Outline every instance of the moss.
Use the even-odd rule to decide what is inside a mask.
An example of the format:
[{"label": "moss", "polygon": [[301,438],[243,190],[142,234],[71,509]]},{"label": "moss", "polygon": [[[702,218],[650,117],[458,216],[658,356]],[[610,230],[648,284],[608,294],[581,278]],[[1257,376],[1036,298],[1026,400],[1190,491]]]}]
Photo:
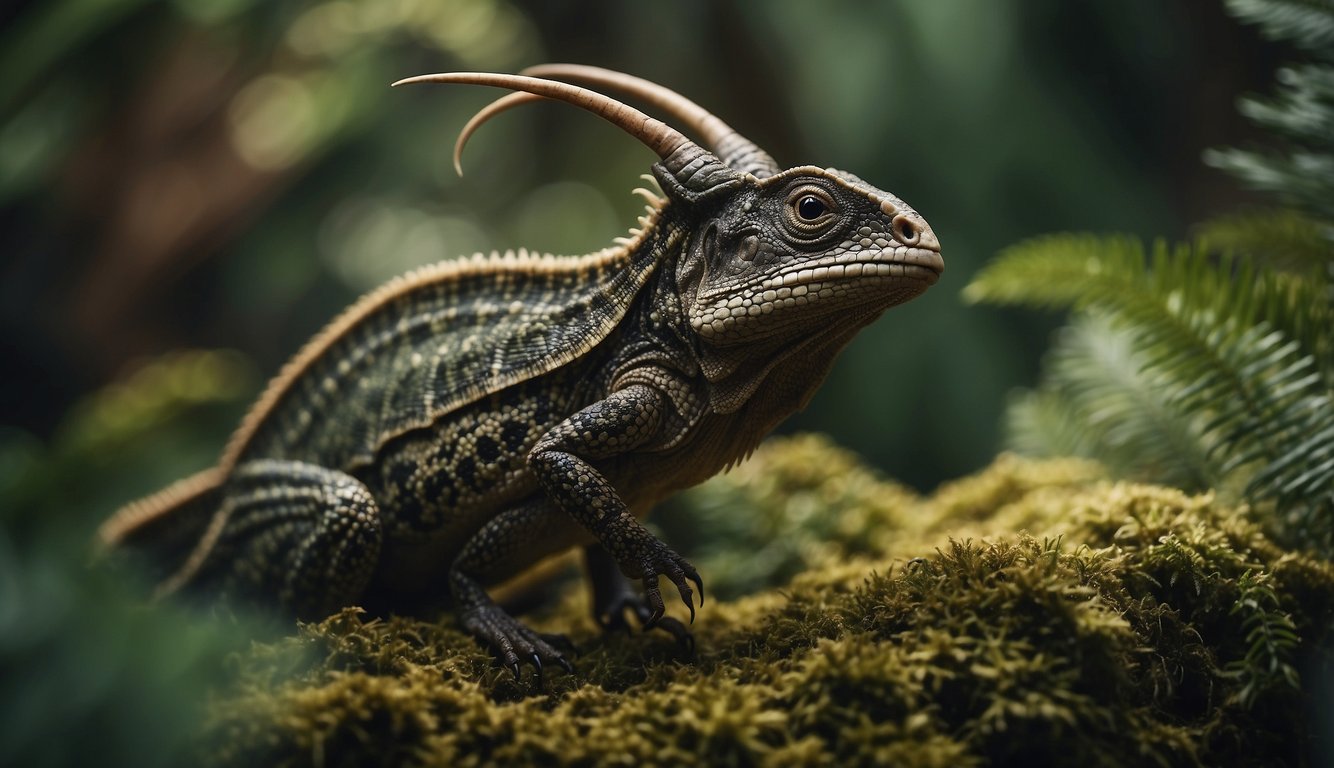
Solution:
[{"label": "moss", "polygon": [[[789,555],[806,570],[781,584],[776,570],[757,569],[731,586],[737,597],[709,603],[695,625],[699,656],[687,657],[663,634],[600,637],[585,616],[583,588],[572,588],[533,622],[545,631],[569,631],[580,650],[576,674],[515,681],[459,630],[453,618],[376,620],[350,609],[236,658],[235,682],[215,696],[206,743],[217,764],[530,764],[951,765],[1302,764],[1311,758],[1306,710],[1312,705],[1297,671],[1325,663],[1334,601],[1334,571],[1328,563],[1274,545],[1244,510],[1163,487],[1106,483],[1094,464],[1001,457],[992,467],[923,498],[876,476],[845,452],[810,436],[770,442],[743,468],[695,490],[674,510],[693,526],[718,518],[723,501],[759,526],[727,525],[707,551],[715,562],[751,557],[757,530],[792,525]],[[764,583],[754,594],[740,595],[751,580]]]}]

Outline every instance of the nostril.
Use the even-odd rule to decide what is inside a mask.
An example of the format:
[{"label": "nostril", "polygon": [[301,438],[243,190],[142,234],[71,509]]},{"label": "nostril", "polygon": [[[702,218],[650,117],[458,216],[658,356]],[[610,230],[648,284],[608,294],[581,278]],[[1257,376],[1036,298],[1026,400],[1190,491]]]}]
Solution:
[{"label": "nostril", "polygon": [[920,231],[916,223],[906,216],[900,215],[894,218],[893,224],[892,224],[900,240],[909,245],[915,244],[920,236]]}]

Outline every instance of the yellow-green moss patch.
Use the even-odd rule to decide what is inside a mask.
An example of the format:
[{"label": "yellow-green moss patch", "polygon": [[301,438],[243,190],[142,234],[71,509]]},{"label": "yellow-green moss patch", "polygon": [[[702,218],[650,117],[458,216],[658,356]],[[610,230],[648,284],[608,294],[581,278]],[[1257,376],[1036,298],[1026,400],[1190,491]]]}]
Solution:
[{"label": "yellow-green moss patch", "polygon": [[[1006,455],[990,468],[923,498],[881,478],[820,438],[802,437],[768,443],[748,466],[690,493],[673,511],[709,535],[705,523],[728,511],[792,541],[782,560],[803,566],[800,575],[775,584],[780,570],[735,568],[734,596],[758,580],[754,594],[707,602],[695,626],[699,655],[689,658],[663,634],[600,637],[582,613],[587,602],[570,593],[533,621],[546,631],[567,631],[580,650],[576,674],[515,681],[462,633],[452,618],[374,620],[352,609],[239,657],[235,685],[217,694],[205,745],[218,763],[492,765],[541,764],[939,765],[1038,764],[1092,765],[1301,764],[1310,749],[1300,671],[1325,664],[1334,595],[1334,572],[1328,563],[1275,546],[1242,510],[1162,487],[1106,483],[1095,466],[1080,462],[1032,462]],[[752,557],[757,529],[737,523],[722,528],[706,553],[713,562]]]}]

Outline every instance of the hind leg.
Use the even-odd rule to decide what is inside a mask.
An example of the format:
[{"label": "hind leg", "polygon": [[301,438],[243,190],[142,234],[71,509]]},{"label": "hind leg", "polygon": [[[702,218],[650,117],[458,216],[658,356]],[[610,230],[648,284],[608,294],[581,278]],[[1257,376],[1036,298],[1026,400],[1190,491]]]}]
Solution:
[{"label": "hind leg", "polygon": [[471,537],[451,567],[449,577],[451,592],[462,624],[472,635],[492,649],[498,661],[506,666],[518,677],[520,663],[530,663],[540,676],[544,663],[555,663],[570,672],[572,667],[557,647],[569,644],[564,638],[541,635],[512,617],[492,600],[481,585],[494,582],[533,563],[551,547],[545,546],[555,538],[560,538],[571,526],[568,516],[541,497],[499,513]]},{"label": "hind leg", "polygon": [[380,513],[367,487],[349,475],[300,461],[258,460],[237,466],[223,488],[223,511],[217,540],[194,582],[217,587],[227,595],[262,604],[275,604],[299,618],[316,619],[359,600],[377,563],[382,539]]}]

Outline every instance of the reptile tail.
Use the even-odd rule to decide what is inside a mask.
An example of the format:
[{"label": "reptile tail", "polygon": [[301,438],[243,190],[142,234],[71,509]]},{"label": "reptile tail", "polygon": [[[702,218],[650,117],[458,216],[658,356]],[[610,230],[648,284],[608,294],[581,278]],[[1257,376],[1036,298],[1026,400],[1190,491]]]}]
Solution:
[{"label": "reptile tail", "polygon": [[123,551],[161,586],[158,591],[171,591],[184,575],[222,502],[220,486],[224,474],[213,468],[183,479],[150,496],[124,506],[100,527],[98,535],[101,544],[108,549]]}]

